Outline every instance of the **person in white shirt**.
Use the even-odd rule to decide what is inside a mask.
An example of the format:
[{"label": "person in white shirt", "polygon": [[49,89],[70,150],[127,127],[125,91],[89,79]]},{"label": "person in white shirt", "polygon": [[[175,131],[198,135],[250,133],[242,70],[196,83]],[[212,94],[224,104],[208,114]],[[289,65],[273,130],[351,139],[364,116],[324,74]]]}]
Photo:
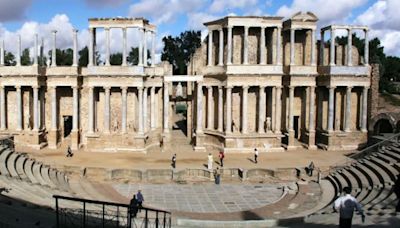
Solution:
[{"label": "person in white shirt", "polygon": [[257,149],[256,147],[254,150],[254,163],[258,163],[257,159],[259,154],[258,150]]},{"label": "person in white shirt", "polygon": [[210,170],[212,170],[212,164],[214,160],[213,161],[213,157],[211,153],[209,153],[208,157],[208,161],[207,168]]},{"label": "person in white shirt", "polygon": [[354,197],[350,195],[351,191],[351,187],[344,187],[343,189],[344,195],[335,200],[334,205],[334,210],[340,213],[339,227],[342,228],[351,228],[352,224],[352,221],[354,210],[356,210],[361,214],[362,218],[362,223],[366,219],[361,206],[358,202]]}]

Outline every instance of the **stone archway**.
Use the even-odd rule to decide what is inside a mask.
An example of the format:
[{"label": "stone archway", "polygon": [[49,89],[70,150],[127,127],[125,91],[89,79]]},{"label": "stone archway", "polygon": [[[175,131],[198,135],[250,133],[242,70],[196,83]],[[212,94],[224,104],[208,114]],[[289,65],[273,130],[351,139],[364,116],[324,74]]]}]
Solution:
[{"label": "stone archway", "polygon": [[396,131],[397,125],[396,127],[397,122],[396,118],[390,113],[381,113],[374,117],[370,123],[369,131],[376,135],[383,133],[392,133]]}]

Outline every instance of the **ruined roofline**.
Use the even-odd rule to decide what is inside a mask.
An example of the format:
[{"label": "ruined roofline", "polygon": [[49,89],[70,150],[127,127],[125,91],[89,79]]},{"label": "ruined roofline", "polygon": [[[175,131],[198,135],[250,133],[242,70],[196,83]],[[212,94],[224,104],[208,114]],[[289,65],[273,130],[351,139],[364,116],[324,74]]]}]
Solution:
[{"label": "ruined roofline", "polygon": [[239,19],[245,22],[247,20],[245,19],[251,20],[258,19],[276,22],[282,23],[281,22],[284,17],[274,16],[227,16],[217,20],[206,22],[202,24],[206,26],[213,25],[219,25],[223,24],[228,26],[230,25],[229,21],[231,20],[229,19]]},{"label": "ruined roofline", "polygon": [[329,25],[325,27],[320,28],[322,29],[320,30],[323,31],[334,29],[336,30],[337,29],[344,29],[361,30],[367,30],[368,32],[369,28],[368,26],[356,25]]},{"label": "ruined roofline", "polygon": [[156,31],[156,26],[152,24],[150,24],[148,19],[142,18],[130,18],[117,17],[113,18],[90,18],[88,19],[89,23],[89,28],[144,28],[149,31]]}]

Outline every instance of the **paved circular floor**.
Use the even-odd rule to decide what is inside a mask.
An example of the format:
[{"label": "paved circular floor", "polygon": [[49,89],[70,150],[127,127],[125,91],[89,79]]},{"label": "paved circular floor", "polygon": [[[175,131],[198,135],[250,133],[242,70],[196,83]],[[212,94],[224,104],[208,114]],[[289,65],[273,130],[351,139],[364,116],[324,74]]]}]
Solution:
[{"label": "paved circular floor", "polygon": [[281,197],[283,192],[281,184],[226,184],[216,185],[212,183],[203,184],[114,184],[113,186],[120,194],[129,198],[140,189],[144,196],[145,200],[144,205],[161,209],[194,212],[231,212],[244,210],[261,207],[276,201]]}]

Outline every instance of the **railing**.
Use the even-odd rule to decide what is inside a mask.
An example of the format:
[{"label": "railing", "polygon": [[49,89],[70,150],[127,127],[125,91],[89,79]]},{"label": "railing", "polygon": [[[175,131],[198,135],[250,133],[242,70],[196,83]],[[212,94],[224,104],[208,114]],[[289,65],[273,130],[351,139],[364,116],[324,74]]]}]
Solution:
[{"label": "railing", "polygon": [[[171,227],[171,213],[167,211],[143,207],[138,210],[140,211],[134,218],[131,214],[129,205],[125,204],[76,198],[56,195],[54,195],[56,211],[56,228],[67,227],[104,227],[115,227],[138,228],[164,228]],[[62,207],[63,202],[66,206]]]}]

